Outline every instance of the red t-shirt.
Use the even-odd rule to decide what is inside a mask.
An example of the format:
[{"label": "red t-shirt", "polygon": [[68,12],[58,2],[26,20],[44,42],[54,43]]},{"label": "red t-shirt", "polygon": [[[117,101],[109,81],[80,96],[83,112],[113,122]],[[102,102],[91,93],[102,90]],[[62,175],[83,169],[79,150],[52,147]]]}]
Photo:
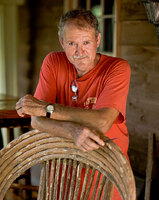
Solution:
[{"label": "red t-shirt", "polygon": [[[126,124],[126,104],[129,87],[130,75],[130,68],[128,62],[122,59],[108,56],[101,54],[100,60],[94,68],[86,74],[80,78],[76,79],[76,70],[74,66],[69,61],[66,56],[64,52],[52,52],[45,57],[40,73],[39,82],[35,93],[35,97],[42,100],[46,101],[50,103],[58,103],[67,106],[75,106],[72,103],[72,97],[76,94],[72,91],[71,86],[75,80],[78,86],[78,97],[77,101],[76,106],[86,109],[97,109],[109,107],[112,107],[118,110],[120,113],[118,117],[113,124],[110,130],[106,134],[110,138],[118,137],[114,141],[121,149],[128,159],[127,154],[129,139]],[[113,200],[117,200],[121,199],[119,194],[115,188],[113,195]]]},{"label": "red t-shirt", "polygon": [[38,85],[35,93],[35,97],[42,100],[52,103],[57,103],[68,106],[72,106],[72,96],[74,96],[74,92],[72,92],[71,86],[74,80],[76,80],[78,85],[78,92],[77,107],[88,109],[96,109],[110,107],[117,109],[120,113],[119,117],[116,119],[111,128],[106,134],[110,138],[118,137],[119,138],[113,141],[122,149],[123,153],[127,156],[128,145],[129,141],[127,129],[126,124],[126,104],[129,87],[130,75],[130,68],[128,62],[122,59],[108,56],[102,54],[98,63],[93,69],[83,76],[77,79],[76,78],[76,70],[74,66],[68,60],[64,52],[52,52],[45,57],[40,73],[40,76]]}]

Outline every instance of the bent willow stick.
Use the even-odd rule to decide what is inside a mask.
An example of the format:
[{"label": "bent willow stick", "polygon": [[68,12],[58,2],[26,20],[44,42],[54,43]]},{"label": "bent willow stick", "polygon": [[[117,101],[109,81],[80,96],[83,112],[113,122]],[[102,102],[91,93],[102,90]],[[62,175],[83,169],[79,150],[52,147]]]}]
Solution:
[{"label": "bent willow stick", "polygon": [[[97,150],[87,152],[83,152],[76,146],[72,140],[59,137],[55,137],[51,134],[33,130],[22,135],[18,138],[9,143],[9,144],[0,151],[0,200],[2,200],[13,182],[18,177],[28,169],[37,164],[42,162],[41,177],[38,194],[38,200],[48,199],[46,200],[57,199],[82,199],[86,200],[91,198],[91,200],[96,199],[111,199],[113,192],[113,185],[117,188],[123,200],[135,200],[136,196],[135,183],[132,170],[126,158],[118,146],[111,141]],[[81,177],[83,173],[83,178]]]}]

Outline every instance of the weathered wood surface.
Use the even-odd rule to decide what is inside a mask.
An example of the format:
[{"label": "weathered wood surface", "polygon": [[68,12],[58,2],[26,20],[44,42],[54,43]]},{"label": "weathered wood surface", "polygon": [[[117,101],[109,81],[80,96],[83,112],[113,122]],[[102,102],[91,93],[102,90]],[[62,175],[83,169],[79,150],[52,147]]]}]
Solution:
[{"label": "weathered wood surface", "polygon": [[147,18],[145,9],[141,1],[139,0],[121,0],[121,5],[120,20],[123,21],[128,21],[135,20],[133,21],[140,20],[146,20]]},{"label": "weathered wood surface", "polygon": [[[156,46],[157,49],[157,43],[158,45],[156,30],[154,25],[149,23],[146,19],[145,21],[125,21],[121,23],[121,34],[122,36],[120,42],[121,48],[122,46],[123,45],[128,46],[133,45],[131,46],[135,48],[135,46],[141,47],[142,50],[142,46],[144,46],[148,45],[148,47],[152,46]],[[127,52],[124,56],[130,56]],[[136,53],[138,53],[137,50]],[[145,53],[147,52],[145,51],[144,51]],[[139,58],[142,59],[142,57]],[[150,51],[151,53],[151,48]]]},{"label": "weathered wood surface", "polygon": [[[101,187],[104,188],[104,185],[110,186],[106,180],[110,181],[116,186],[120,193],[123,199],[128,200],[135,200],[135,183],[133,174],[130,166],[127,160],[117,145],[115,145],[112,141],[99,149],[85,153],[80,150],[74,145],[73,141],[67,139],[54,137],[48,133],[44,133],[36,131],[31,131],[23,135],[13,141],[0,151],[0,200],[2,200],[6,192],[10,186],[13,181],[22,173],[28,169],[32,166],[38,163],[46,161],[46,164],[42,167],[43,173],[43,178],[40,184],[40,188],[41,194],[46,191],[47,200],[49,196],[48,193],[48,178],[50,171],[48,174],[48,169],[50,169],[47,164],[48,160],[56,160],[56,172],[59,171],[58,167],[63,163],[64,159],[70,159],[77,163],[74,166],[76,171],[80,173],[81,168],[79,163],[83,163],[84,168],[87,164],[91,169],[94,168],[100,173],[102,173],[105,178],[103,179]],[[77,183],[74,190],[78,192],[79,185]],[[58,182],[58,174],[55,178],[55,182]],[[77,175],[76,176],[76,180],[81,178]],[[55,189],[53,195],[57,196]],[[47,184],[43,187],[44,183],[44,179]],[[99,189],[99,197],[102,192]],[[40,194],[39,199],[42,199]]]},{"label": "weathered wood surface", "polygon": [[[121,50],[122,58],[126,59],[129,62],[132,69],[132,73],[134,71],[140,70],[140,68],[143,70],[150,70],[150,74],[151,72],[153,74],[155,71],[158,72],[158,68],[159,64],[158,62],[159,56],[159,52],[157,48],[157,43],[156,39],[155,38],[156,44],[156,45],[151,45],[151,41],[150,44],[150,45],[139,44],[121,45]],[[131,39],[131,34],[130,37],[129,35],[130,39]],[[137,38],[137,34],[136,32],[136,36]],[[126,42],[129,43],[129,41]],[[154,34],[155,36],[155,33]]]},{"label": "weathered wood surface", "polygon": [[39,73],[43,60],[46,55],[52,51],[57,51],[62,50],[59,41],[57,31],[58,22],[60,17],[63,13],[63,0],[54,1],[50,0],[42,1],[41,0],[35,1],[30,1],[26,0],[22,6],[18,7],[18,38],[19,50],[18,59],[18,71],[19,77],[18,83],[19,95],[22,96],[29,92],[33,94],[36,88],[38,80]]},{"label": "weathered wood surface", "polygon": [[159,118],[158,119],[159,111],[159,94],[158,90],[159,80],[159,52],[155,46],[149,45],[151,46],[141,45],[123,45],[121,48],[122,55],[129,63],[131,67],[131,76],[130,87],[127,104],[127,122],[128,130],[130,134],[130,159],[134,169],[140,174],[145,175],[146,169],[147,151],[147,147],[148,133],[152,132],[156,133],[156,151],[155,158],[158,158],[159,154],[157,153],[159,150],[159,134],[158,130]]},{"label": "weathered wood surface", "polygon": [[153,151],[154,145],[154,134],[152,133],[149,134],[148,147],[148,151],[147,162],[146,175],[146,179],[145,194],[145,198],[143,199],[147,200],[150,200],[151,188],[152,175],[153,161],[153,157],[154,149]]},{"label": "weathered wood surface", "polygon": [[[159,134],[158,127],[159,121],[158,117],[159,113],[159,94],[158,90],[159,80],[159,54],[157,37],[156,30],[153,24],[149,23],[147,18],[146,11],[141,1],[135,0],[134,1],[128,0],[121,0],[120,19],[120,31],[121,29],[120,38],[120,56],[128,61],[130,65],[131,69],[131,77],[129,94],[127,104],[127,123],[128,131],[130,135],[130,141],[129,154],[132,167],[134,171],[143,176],[146,176],[147,147],[148,135],[149,132],[154,132],[156,136],[156,150],[154,155],[156,162],[159,156],[158,152],[159,150]],[[159,176],[155,176],[158,172],[155,168],[156,172],[154,170],[154,180]]]}]

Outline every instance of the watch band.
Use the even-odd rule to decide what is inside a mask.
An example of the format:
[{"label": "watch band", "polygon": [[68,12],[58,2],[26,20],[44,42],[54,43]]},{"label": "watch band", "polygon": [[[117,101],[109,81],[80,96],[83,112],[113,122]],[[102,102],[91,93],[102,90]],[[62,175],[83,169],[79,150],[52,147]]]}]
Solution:
[{"label": "watch band", "polygon": [[50,112],[46,112],[46,117],[49,118],[50,118],[51,114]]},{"label": "watch band", "polygon": [[46,117],[49,118],[51,117],[51,115],[54,111],[54,105],[51,103],[50,103],[46,106],[45,110],[46,108]]}]

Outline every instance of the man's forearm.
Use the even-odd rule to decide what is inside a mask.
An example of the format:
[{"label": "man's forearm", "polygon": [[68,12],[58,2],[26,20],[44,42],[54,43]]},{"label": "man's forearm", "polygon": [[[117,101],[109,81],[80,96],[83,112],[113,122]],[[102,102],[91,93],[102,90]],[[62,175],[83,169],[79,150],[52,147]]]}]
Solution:
[{"label": "man's forearm", "polygon": [[[73,122],[73,126],[74,128],[75,123],[84,127],[87,127],[104,134],[105,133],[110,129],[114,121],[117,117],[119,115],[119,111],[114,108],[102,108],[98,110],[90,110],[79,108],[75,108],[59,105],[61,104],[54,104],[55,108],[54,111],[51,116],[52,119],[60,121],[64,121],[62,122],[64,123],[60,122],[53,121],[54,127],[51,128],[54,128],[57,124],[61,123],[62,127],[65,123],[63,122],[67,122],[67,124]],[[41,101],[37,99],[31,95],[27,95],[23,97],[17,102],[16,107],[18,114],[22,117],[26,114],[33,116],[39,117],[43,117],[46,116],[46,107],[48,104],[47,102]],[[39,127],[44,128],[40,123],[39,122]],[[47,119],[45,119],[44,123],[48,123]],[[44,118],[38,118],[41,120]],[[47,128],[49,127],[45,126]]]},{"label": "man's forearm", "polygon": [[33,128],[38,129],[40,131],[48,132],[51,133],[55,136],[59,136],[72,139],[72,132],[75,132],[77,128],[80,128],[80,124],[78,127],[76,126],[71,122],[60,121],[52,119],[49,119],[45,117],[36,117],[32,116],[31,124]]},{"label": "man's forearm", "polygon": [[85,151],[96,149],[104,145],[103,139],[104,141],[104,135],[96,131],[90,129],[79,124],[71,122],[54,120],[55,119],[49,119],[45,117],[32,117],[32,127],[41,131],[52,133],[55,136],[63,137],[68,138],[72,138],[77,146],[82,150]]},{"label": "man's forearm", "polygon": [[94,129],[104,134],[106,132],[111,128],[112,124],[119,114],[119,113],[116,109],[112,108],[105,108],[98,110],[89,110],[78,108],[72,108],[60,105],[59,104],[55,104],[55,111],[51,116],[51,118],[58,120],[68,121],[78,123],[84,126],[93,128]]}]

